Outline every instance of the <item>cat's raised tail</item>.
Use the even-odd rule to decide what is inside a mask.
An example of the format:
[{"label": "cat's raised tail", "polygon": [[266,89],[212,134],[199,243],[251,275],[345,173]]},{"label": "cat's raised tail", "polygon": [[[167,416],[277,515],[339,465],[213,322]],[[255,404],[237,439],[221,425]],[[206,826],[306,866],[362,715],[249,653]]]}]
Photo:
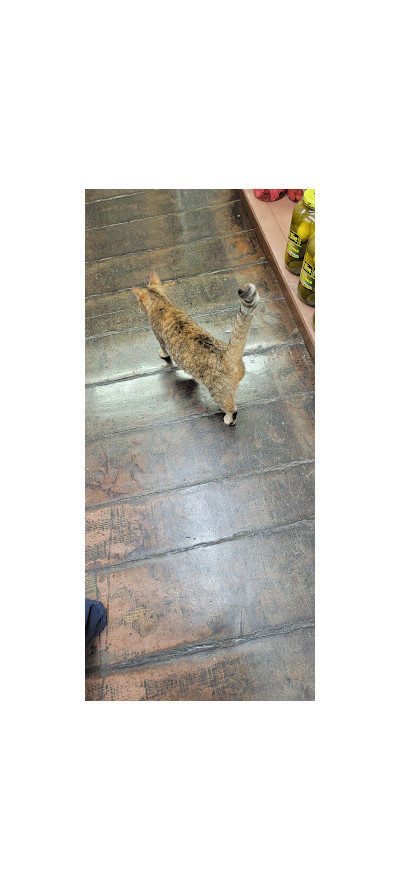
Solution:
[{"label": "cat's raised tail", "polygon": [[250,283],[239,289],[238,293],[241,300],[241,305],[235,321],[225,355],[230,362],[238,362],[242,357],[254,312],[260,300],[256,287]]}]

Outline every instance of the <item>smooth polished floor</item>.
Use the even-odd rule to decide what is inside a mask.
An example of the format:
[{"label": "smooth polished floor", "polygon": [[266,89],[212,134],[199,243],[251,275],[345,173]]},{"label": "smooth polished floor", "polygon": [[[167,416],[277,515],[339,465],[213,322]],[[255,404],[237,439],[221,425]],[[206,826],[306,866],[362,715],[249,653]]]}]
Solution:
[{"label": "smooth polished floor", "polygon": [[[120,190],[86,190],[86,596],[104,602],[108,615],[107,627],[86,651],[86,701],[314,701],[314,366],[245,210],[240,190]],[[218,338],[228,341],[239,305],[237,289],[251,280],[262,298],[252,324],[245,352],[246,374],[239,387],[237,425],[230,428],[205,388],[158,357],[158,344],[130,288],[147,284],[151,270],[158,273],[172,301]]]}]

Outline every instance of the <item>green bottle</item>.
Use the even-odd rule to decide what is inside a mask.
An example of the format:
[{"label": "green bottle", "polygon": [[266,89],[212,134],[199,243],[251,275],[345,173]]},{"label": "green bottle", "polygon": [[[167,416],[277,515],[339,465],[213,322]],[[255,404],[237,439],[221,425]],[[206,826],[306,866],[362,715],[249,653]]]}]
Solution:
[{"label": "green bottle", "polygon": [[300,274],[300,279],[298,285],[298,295],[304,302],[311,306],[315,306],[315,232],[310,237],[308,241]]},{"label": "green bottle", "polygon": [[299,275],[300,273],[307,243],[310,236],[315,231],[315,189],[307,189],[304,193],[303,197],[294,207],[286,249],[285,256],[285,264],[287,269],[293,273]]}]

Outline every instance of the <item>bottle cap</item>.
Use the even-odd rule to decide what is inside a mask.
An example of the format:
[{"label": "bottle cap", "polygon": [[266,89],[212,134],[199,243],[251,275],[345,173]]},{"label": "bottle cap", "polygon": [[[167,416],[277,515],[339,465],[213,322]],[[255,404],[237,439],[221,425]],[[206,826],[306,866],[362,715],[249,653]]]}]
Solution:
[{"label": "bottle cap", "polygon": [[313,209],[315,209],[315,189],[306,189],[304,193],[303,199],[306,205],[312,208]]}]

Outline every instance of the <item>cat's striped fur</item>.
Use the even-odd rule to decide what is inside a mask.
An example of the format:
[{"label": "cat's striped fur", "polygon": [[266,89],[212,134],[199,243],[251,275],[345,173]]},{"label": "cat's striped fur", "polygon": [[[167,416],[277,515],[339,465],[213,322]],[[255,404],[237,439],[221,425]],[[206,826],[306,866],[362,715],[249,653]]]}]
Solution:
[{"label": "cat's striped fur", "polygon": [[242,357],[254,311],[259,301],[259,296],[254,284],[248,284],[238,290],[241,303],[228,344],[214,337],[199,326],[182,310],[174,306],[165,294],[159,277],[152,272],[147,288],[132,288],[142,311],[146,312],[151,326],[160,346],[160,356],[165,359],[171,358],[178,367],[206,386],[213,398],[225,413],[224,422],[233,426],[236,421],[237,412],[235,397],[238,385],[246,372]]}]

